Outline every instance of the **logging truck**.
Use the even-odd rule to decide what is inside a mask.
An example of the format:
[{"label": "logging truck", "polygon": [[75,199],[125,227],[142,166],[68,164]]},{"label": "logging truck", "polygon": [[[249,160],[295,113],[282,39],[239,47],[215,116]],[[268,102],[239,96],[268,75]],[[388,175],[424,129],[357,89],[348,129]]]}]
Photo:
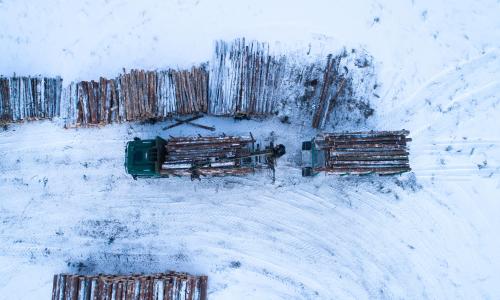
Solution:
[{"label": "logging truck", "polygon": [[[137,138],[127,144],[125,165],[128,174],[132,175],[134,179],[141,177],[191,176],[192,179],[206,176],[241,175],[251,173],[258,169],[270,169],[274,172],[276,159],[285,154],[285,146],[281,145],[275,146],[272,142],[262,148],[251,135],[247,137],[230,136],[208,137],[173,137],[167,140],[160,138],[145,140]],[[322,133],[311,139],[302,143],[302,176],[313,176],[321,172],[343,175],[359,175],[368,174],[393,175],[411,171],[409,164],[409,154],[407,144],[412,139],[408,137],[409,132],[405,130],[398,131],[380,131],[337,133]]]},{"label": "logging truck", "polygon": [[166,140],[161,138],[142,140],[137,138],[127,143],[125,165],[127,173],[135,179],[139,177],[145,178],[179,176],[189,176],[193,179],[198,179],[203,176],[241,175],[251,173],[258,169],[270,169],[274,172],[276,159],[285,154],[285,147],[281,144],[276,146],[271,142],[266,146],[262,146],[251,136],[228,136],[204,137],[172,137]]}]

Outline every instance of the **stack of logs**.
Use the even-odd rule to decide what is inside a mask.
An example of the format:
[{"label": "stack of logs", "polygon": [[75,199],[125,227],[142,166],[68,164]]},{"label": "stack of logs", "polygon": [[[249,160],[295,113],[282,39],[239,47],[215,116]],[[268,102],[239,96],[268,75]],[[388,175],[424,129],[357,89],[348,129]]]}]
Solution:
[{"label": "stack of logs", "polygon": [[326,171],[330,173],[343,174],[365,174],[374,173],[384,175],[395,174],[410,171],[407,143],[412,140],[406,136],[410,133],[405,130],[399,131],[362,132],[348,133],[330,133],[320,135],[315,139],[316,149],[325,151],[325,167],[315,168],[315,171]]},{"label": "stack of logs", "polygon": [[214,115],[269,115],[276,112],[282,78],[285,71],[286,62],[285,57],[275,57],[269,53],[269,44],[254,42],[246,43],[244,39],[237,39],[231,43],[216,41],[214,57],[210,65],[209,100],[210,98],[209,112]]},{"label": "stack of logs", "polygon": [[54,276],[52,296],[52,300],[147,300],[207,300],[207,276],[194,276],[184,273],[176,273],[172,272],[149,275],[131,275],[127,276],[111,275],[97,275],[93,276],[60,274]]},{"label": "stack of logs", "polygon": [[161,174],[164,175],[187,176],[192,176],[194,171],[198,175],[208,176],[236,174],[244,174],[253,172],[253,167],[239,165],[239,159],[243,157],[249,157],[252,149],[252,144],[256,141],[251,137],[241,137],[224,136],[220,137],[178,137],[168,139],[165,146],[166,150],[166,154],[165,159],[162,165]]},{"label": "stack of logs", "polygon": [[323,77],[320,82],[320,86],[319,88],[320,92],[313,115],[312,126],[314,128],[323,128],[334,107],[337,100],[344,91],[346,80],[345,75],[343,75],[340,66],[342,56],[333,57],[330,53],[327,58],[326,66],[322,75]]},{"label": "stack of logs", "polygon": [[4,77],[0,77],[0,122],[13,122],[25,120],[34,120],[52,118],[60,114],[60,107],[62,83],[62,79],[58,77],[54,78],[38,77],[18,77],[14,76],[9,78]]},{"label": "stack of logs", "polygon": [[78,126],[100,125],[124,121],[137,121],[155,119],[162,119],[169,116],[187,114],[206,113],[208,108],[208,72],[202,67],[193,67],[190,71],[182,70],[155,71],[133,70],[131,72],[122,74],[115,79],[102,78],[98,81],[83,81],[71,84],[64,92],[65,105],[62,117],[66,120],[66,124],[70,126],[74,124]]},{"label": "stack of logs", "polygon": [[[73,82],[63,89],[61,78],[22,77],[0,78],[0,121],[9,122],[21,120],[61,117],[67,127],[82,126],[103,125],[116,122],[158,120],[177,115],[198,114],[203,113],[211,115],[243,117],[248,116],[267,116],[276,114],[283,109],[292,109],[294,99],[301,98],[300,93],[310,83],[314,82],[314,91],[306,103],[313,113],[312,128],[322,128],[338,100],[349,96],[346,92],[352,85],[352,71],[347,75],[347,54],[343,53],[335,56],[329,55],[326,60],[317,61],[311,64],[295,63],[283,55],[273,55],[269,49],[269,44],[255,41],[248,42],[243,39],[237,39],[231,42],[216,41],[213,59],[207,64],[185,70],[173,70],[155,71],[133,70],[124,73],[113,79],[101,78],[96,81]],[[291,91],[298,94],[292,96]]]}]

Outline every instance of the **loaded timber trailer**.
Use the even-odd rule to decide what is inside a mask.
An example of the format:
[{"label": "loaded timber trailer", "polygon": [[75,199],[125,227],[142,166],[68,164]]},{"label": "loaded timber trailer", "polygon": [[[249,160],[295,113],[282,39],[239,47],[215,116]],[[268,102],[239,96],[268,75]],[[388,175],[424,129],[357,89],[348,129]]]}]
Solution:
[{"label": "loaded timber trailer", "polygon": [[275,162],[277,158],[285,154],[285,147],[281,145],[274,146],[273,142],[262,148],[259,143],[258,145],[251,134],[247,137],[231,136],[203,137],[173,137],[166,140],[161,138],[143,140],[136,138],[132,141],[127,143],[125,166],[128,174],[132,175],[135,179],[139,177],[144,178],[178,176],[190,176],[198,179],[203,176],[241,175],[251,173],[258,169],[270,169],[274,171]]},{"label": "loaded timber trailer", "polygon": [[353,174],[359,175],[366,174],[392,175],[410,171],[407,143],[412,140],[408,137],[409,131],[403,130],[399,131],[380,131],[341,133],[326,133],[320,134],[311,140],[302,143],[302,176],[313,176],[323,171],[327,173],[338,174],[342,175]]}]

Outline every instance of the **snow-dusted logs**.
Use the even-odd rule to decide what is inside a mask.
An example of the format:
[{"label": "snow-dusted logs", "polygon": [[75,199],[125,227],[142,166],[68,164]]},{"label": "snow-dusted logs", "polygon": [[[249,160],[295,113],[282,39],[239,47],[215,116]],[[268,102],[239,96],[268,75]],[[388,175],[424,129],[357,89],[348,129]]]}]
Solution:
[{"label": "snow-dusted logs", "polygon": [[412,140],[406,136],[410,133],[404,129],[400,131],[394,131],[343,133],[330,133],[322,134],[315,138],[315,145],[317,150],[324,151],[325,165],[314,169],[317,171],[326,171],[330,173],[345,174],[366,174],[370,173],[383,174],[396,174],[412,170],[409,165],[407,142]]},{"label": "snow-dusted logs", "polygon": [[47,119],[59,116],[59,112],[61,97],[62,79],[58,77],[54,78],[38,77],[4,77],[0,77],[0,121],[7,122],[13,122],[25,120]]},{"label": "snow-dusted logs", "polygon": [[280,85],[286,66],[285,56],[277,57],[270,55],[268,44],[253,41],[247,44],[244,39],[237,39],[230,43],[220,41],[216,41],[214,57],[210,63],[209,96],[210,101],[209,108],[209,113],[216,115],[228,115],[232,116],[240,114],[255,115],[268,115],[276,113]]},{"label": "snow-dusted logs", "polygon": [[[248,42],[244,39],[237,39],[231,42],[219,41],[215,43],[214,55],[210,62],[209,81],[209,113],[215,115],[233,116],[242,115],[270,115],[279,113],[281,109],[290,110],[294,106],[293,99],[307,99],[307,106],[311,108],[313,117],[312,128],[323,128],[338,101],[343,102],[348,97],[356,97],[353,93],[353,76],[361,74],[360,67],[355,66],[354,55],[348,54],[344,51],[335,55],[329,54],[325,60],[319,60],[309,63],[305,61],[297,62],[293,57],[271,53],[269,44],[255,41]],[[308,87],[307,93],[299,93]]]},{"label": "snow-dusted logs", "polygon": [[184,273],[172,273],[164,273],[148,275],[89,275],[73,275],[63,274],[55,275],[53,282],[52,300],[207,300],[207,276],[195,276]]},{"label": "snow-dusted logs", "polygon": [[62,90],[60,78],[22,77],[0,78],[0,120],[7,122],[29,119],[49,118],[60,116],[66,126],[87,126],[129,121],[159,120],[176,115],[198,114],[202,113],[218,116],[268,116],[276,114],[287,116],[295,109],[301,108],[300,115],[312,115],[312,128],[324,128],[332,112],[335,117],[332,124],[352,120],[363,120],[373,113],[368,101],[376,86],[370,57],[363,53],[341,51],[336,55],[328,55],[326,59],[305,60],[290,56],[272,53],[268,43],[237,39],[230,42],[216,41],[213,57],[210,62],[187,70],[171,70],[155,71],[131,70],[111,79],[101,78],[95,81],[73,82]]},{"label": "snow-dusted logs", "polygon": [[114,80],[119,83],[119,96],[118,101],[123,110],[123,120],[129,121],[149,119],[150,118],[158,118],[157,109],[157,96],[156,98],[157,74],[155,71],[133,70],[131,72],[120,75],[120,76]]},{"label": "snow-dusted logs", "polygon": [[183,71],[171,71],[171,75],[175,84],[176,110],[176,114],[183,114],[206,113],[208,108],[208,72],[203,68],[192,68],[191,71],[181,70]]},{"label": "snow-dusted logs", "polygon": [[147,71],[141,70],[132,70],[113,79],[100,78],[99,81],[84,81],[73,83],[63,91],[63,103],[61,115],[68,126],[75,125],[79,126],[100,125],[124,121],[135,121],[153,119],[161,119],[174,114],[187,114],[206,113],[208,106],[208,72],[203,67],[194,67],[190,70]]},{"label": "snow-dusted logs", "polygon": [[332,54],[328,55],[326,65],[320,83],[320,92],[319,97],[316,101],[316,108],[313,116],[312,125],[313,128],[323,128],[327,119],[334,107],[336,101],[342,92],[343,94],[347,78],[343,74],[340,65],[342,59],[341,55],[333,57]]}]

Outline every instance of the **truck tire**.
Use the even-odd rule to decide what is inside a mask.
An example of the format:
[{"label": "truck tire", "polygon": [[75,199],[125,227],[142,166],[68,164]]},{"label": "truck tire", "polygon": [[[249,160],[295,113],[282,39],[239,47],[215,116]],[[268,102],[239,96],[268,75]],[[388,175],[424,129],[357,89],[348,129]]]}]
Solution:
[{"label": "truck tire", "polygon": [[302,176],[304,177],[308,177],[313,175],[313,171],[311,167],[306,167],[302,168]]}]

